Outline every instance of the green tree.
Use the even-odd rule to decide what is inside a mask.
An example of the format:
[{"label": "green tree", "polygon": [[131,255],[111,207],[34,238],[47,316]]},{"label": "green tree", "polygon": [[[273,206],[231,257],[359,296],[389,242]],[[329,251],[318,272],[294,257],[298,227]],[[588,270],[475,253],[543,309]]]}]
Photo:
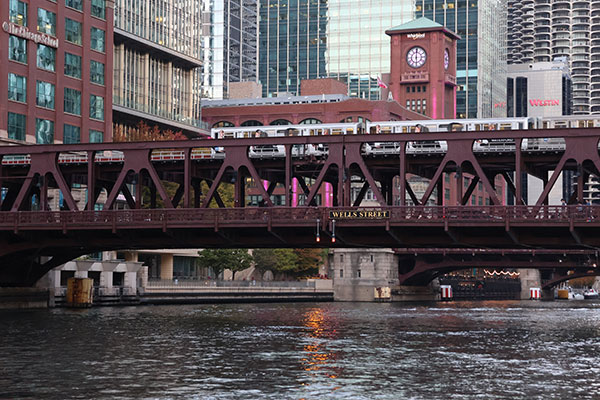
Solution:
[{"label": "green tree", "polygon": [[296,276],[301,276],[312,275],[318,272],[319,267],[323,261],[323,251],[320,249],[256,249],[252,252],[256,268],[263,271],[270,270],[273,272],[281,272]]},{"label": "green tree", "polygon": [[292,249],[257,249],[253,251],[253,256],[256,268],[263,271],[270,270],[274,272],[287,272],[295,270],[297,263],[297,259],[296,255]]},{"label": "green tree", "polygon": [[229,269],[234,273],[248,268],[252,265],[253,257],[244,249],[205,249],[198,252],[199,256],[197,260],[197,266],[201,268],[211,268],[218,278],[225,269]]}]

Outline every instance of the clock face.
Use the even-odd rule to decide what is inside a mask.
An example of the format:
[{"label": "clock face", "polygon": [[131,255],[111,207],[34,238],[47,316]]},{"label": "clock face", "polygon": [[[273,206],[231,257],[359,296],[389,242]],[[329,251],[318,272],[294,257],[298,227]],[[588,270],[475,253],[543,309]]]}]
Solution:
[{"label": "clock face", "polygon": [[411,48],[407,53],[407,61],[408,65],[414,68],[418,68],[424,65],[426,61],[427,56],[425,50],[421,47],[416,46]]},{"label": "clock face", "polygon": [[449,67],[449,54],[448,49],[445,49],[444,52],[444,68],[446,71]]}]

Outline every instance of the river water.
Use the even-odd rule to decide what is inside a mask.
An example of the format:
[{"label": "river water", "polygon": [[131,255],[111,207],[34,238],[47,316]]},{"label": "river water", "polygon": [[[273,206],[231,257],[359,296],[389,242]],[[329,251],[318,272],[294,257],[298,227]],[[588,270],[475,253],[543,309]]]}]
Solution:
[{"label": "river water", "polygon": [[600,399],[600,302],[508,302],[465,302],[418,304],[323,303],[204,305],[14,311],[0,312],[0,399],[374,399]]}]

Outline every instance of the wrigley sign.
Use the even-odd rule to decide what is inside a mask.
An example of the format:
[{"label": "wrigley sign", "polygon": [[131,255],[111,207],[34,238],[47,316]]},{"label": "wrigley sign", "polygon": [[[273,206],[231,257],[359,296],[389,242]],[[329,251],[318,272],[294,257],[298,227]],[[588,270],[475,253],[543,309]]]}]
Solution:
[{"label": "wrigley sign", "polygon": [[390,217],[390,211],[372,210],[366,210],[362,211],[356,210],[350,211],[329,211],[329,218],[332,219],[385,219]]},{"label": "wrigley sign", "polygon": [[26,27],[15,24],[11,22],[7,22],[5,21],[2,25],[3,30],[11,35],[17,36],[25,39],[33,41],[37,44],[37,43],[51,47],[58,48],[59,44],[58,39],[52,36],[43,33],[33,32]]}]

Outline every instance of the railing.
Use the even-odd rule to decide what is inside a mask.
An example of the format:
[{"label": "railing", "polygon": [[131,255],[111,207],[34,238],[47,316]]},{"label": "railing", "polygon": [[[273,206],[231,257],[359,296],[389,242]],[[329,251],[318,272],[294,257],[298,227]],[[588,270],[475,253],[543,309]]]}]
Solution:
[{"label": "railing", "polygon": [[[408,206],[361,208],[276,207],[266,208],[253,207],[216,209],[161,209],[86,211],[34,211],[0,212],[0,229],[17,231],[22,229],[39,230],[58,229],[124,229],[182,227],[231,227],[244,226],[263,227],[272,225],[287,226],[311,226],[319,219],[322,223],[334,219],[339,227],[347,224],[376,225],[445,224],[471,223],[485,225],[495,225],[507,223],[534,223],[555,224],[600,222],[600,207],[585,205],[565,206]],[[355,218],[344,211],[386,211],[377,217],[363,219]],[[338,211],[337,217],[330,215],[330,211]]]},{"label": "railing", "polygon": [[203,279],[179,279],[175,278],[172,280],[148,280],[146,287],[149,288],[190,288],[207,287],[230,288],[246,287],[277,288],[315,288],[315,281],[302,280],[298,281],[238,281]]}]

